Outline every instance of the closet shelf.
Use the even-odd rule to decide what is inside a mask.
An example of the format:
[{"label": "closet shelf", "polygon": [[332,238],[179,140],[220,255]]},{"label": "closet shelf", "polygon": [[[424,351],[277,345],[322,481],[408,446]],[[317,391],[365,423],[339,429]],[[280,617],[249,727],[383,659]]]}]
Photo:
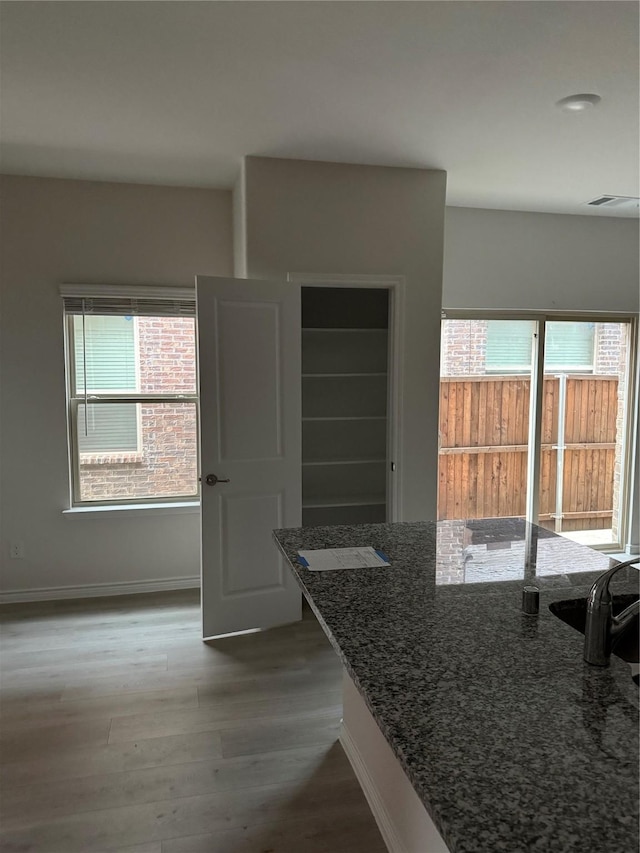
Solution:
[{"label": "closet shelf", "polygon": [[345,416],[313,417],[302,417],[302,421],[305,422],[355,421],[373,421],[386,420],[386,415],[382,415],[378,416]]},{"label": "closet shelf", "polygon": [[345,328],[323,327],[302,327],[302,333],[375,333],[387,335],[388,330],[385,328],[361,328],[353,327]]},{"label": "closet shelf", "polygon": [[302,507],[304,509],[327,507],[381,505],[385,505],[386,499],[384,495],[379,494],[375,495],[332,496],[303,498]]},{"label": "closet shelf", "polygon": [[387,372],[355,372],[351,373],[345,372],[334,372],[332,373],[302,373],[302,378],[351,378],[374,377],[387,377]]},{"label": "closet shelf", "polygon": [[318,459],[303,461],[302,464],[303,467],[307,466],[312,467],[348,465],[361,464],[376,464],[385,463],[386,459],[383,457],[369,458],[345,458],[323,459]]}]

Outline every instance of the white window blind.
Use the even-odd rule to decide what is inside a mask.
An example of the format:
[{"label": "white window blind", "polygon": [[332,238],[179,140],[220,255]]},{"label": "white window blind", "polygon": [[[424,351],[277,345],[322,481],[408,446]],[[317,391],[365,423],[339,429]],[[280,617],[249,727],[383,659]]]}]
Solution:
[{"label": "white window blind", "polygon": [[77,294],[66,294],[62,291],[65,314],[88,315],[137,316],[195,316],[195,294],[191,295],[187,290],[186,296],[146,297],[131,297],[115,295],[101,295],[89,293],[85,296]]},{"label": "white window blind", "polygon": [[85,403],[79,403],[77,410],[78,424],[78,449],[81,454],[108,454],[138,451],[138,439],[139,419],[138,404],[128,403],[111,403],[107,405],[96,405],[88,404],[85,418]]},{"label": "white window blind", "polygon": [[84,325],[82,316],[73,315],[73,320],[75,363],[75,388],[84,390],[86,370],[86,386],[89,393],[104,391],[137,391],[136,366],[135,327],[132,316],[121,316],[91,315],[86,317]]},{"label": "white window blind", "polygon": [[546,328],[545,353],[545,369],[569,372],[591,372],[594,364],[594,348],[595,326],[594,322],[585,322],[556,321],[547,323]]},{"label": "white window blind", "polygon": [[535,324],[531,321],[515,320],[487,320],[486,354],[486,371],[491,372],[531,372],[532,342]]}]

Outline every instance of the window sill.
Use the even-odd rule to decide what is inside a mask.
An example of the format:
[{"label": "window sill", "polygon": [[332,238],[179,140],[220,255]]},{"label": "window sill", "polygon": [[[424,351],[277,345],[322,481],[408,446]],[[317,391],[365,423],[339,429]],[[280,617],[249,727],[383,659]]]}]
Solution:
[{"label": "window sill", "polygon": [[126,518],[140,516],[146,517],[158,515],[173,515],[194,514],[200,512],[200,501],[183,501],[181,502],[138,504],[107,505],[97,506],[75,507],[63,511],[63,516],[68,519],[75,520],[83,518],[88,519]]}]

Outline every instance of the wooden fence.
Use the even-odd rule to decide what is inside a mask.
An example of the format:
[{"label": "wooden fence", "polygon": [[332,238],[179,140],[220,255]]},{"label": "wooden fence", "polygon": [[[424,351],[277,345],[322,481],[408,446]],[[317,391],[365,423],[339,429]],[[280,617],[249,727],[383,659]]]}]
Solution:
[{"label": "wooden fence", "polygon": [[[442,378],[440,388],[440,444],[438,514],[439,519],[521,516],[525,514],[530,381],[527,376],[491,376]],[[566,530],[579,530],[611,527],[612,520],[618,401],[618,378],[614,376],[568,375],[564,378],[545,376],[543,390],[542,444],[540,482],[540,521],[544,526]],[[564,447],[558,443],[558,425],[562,426],[561,400],[564,396]],[[561,496],[557,494],[559,466],[561,470]]]}]

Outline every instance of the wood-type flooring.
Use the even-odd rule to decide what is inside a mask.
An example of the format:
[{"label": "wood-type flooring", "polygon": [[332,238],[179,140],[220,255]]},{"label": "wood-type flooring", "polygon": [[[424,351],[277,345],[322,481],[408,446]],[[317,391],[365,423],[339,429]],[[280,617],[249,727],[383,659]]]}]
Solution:
[{"label": "wood-type flooring", "polygon": [[285,627],[202,643],[197,590],[180,592],[4,606],[0,668],[1,853],[385,853],[386,849],[352,769],[338,741],[341,713],[341,665],[310,610],[302,622]]}]

